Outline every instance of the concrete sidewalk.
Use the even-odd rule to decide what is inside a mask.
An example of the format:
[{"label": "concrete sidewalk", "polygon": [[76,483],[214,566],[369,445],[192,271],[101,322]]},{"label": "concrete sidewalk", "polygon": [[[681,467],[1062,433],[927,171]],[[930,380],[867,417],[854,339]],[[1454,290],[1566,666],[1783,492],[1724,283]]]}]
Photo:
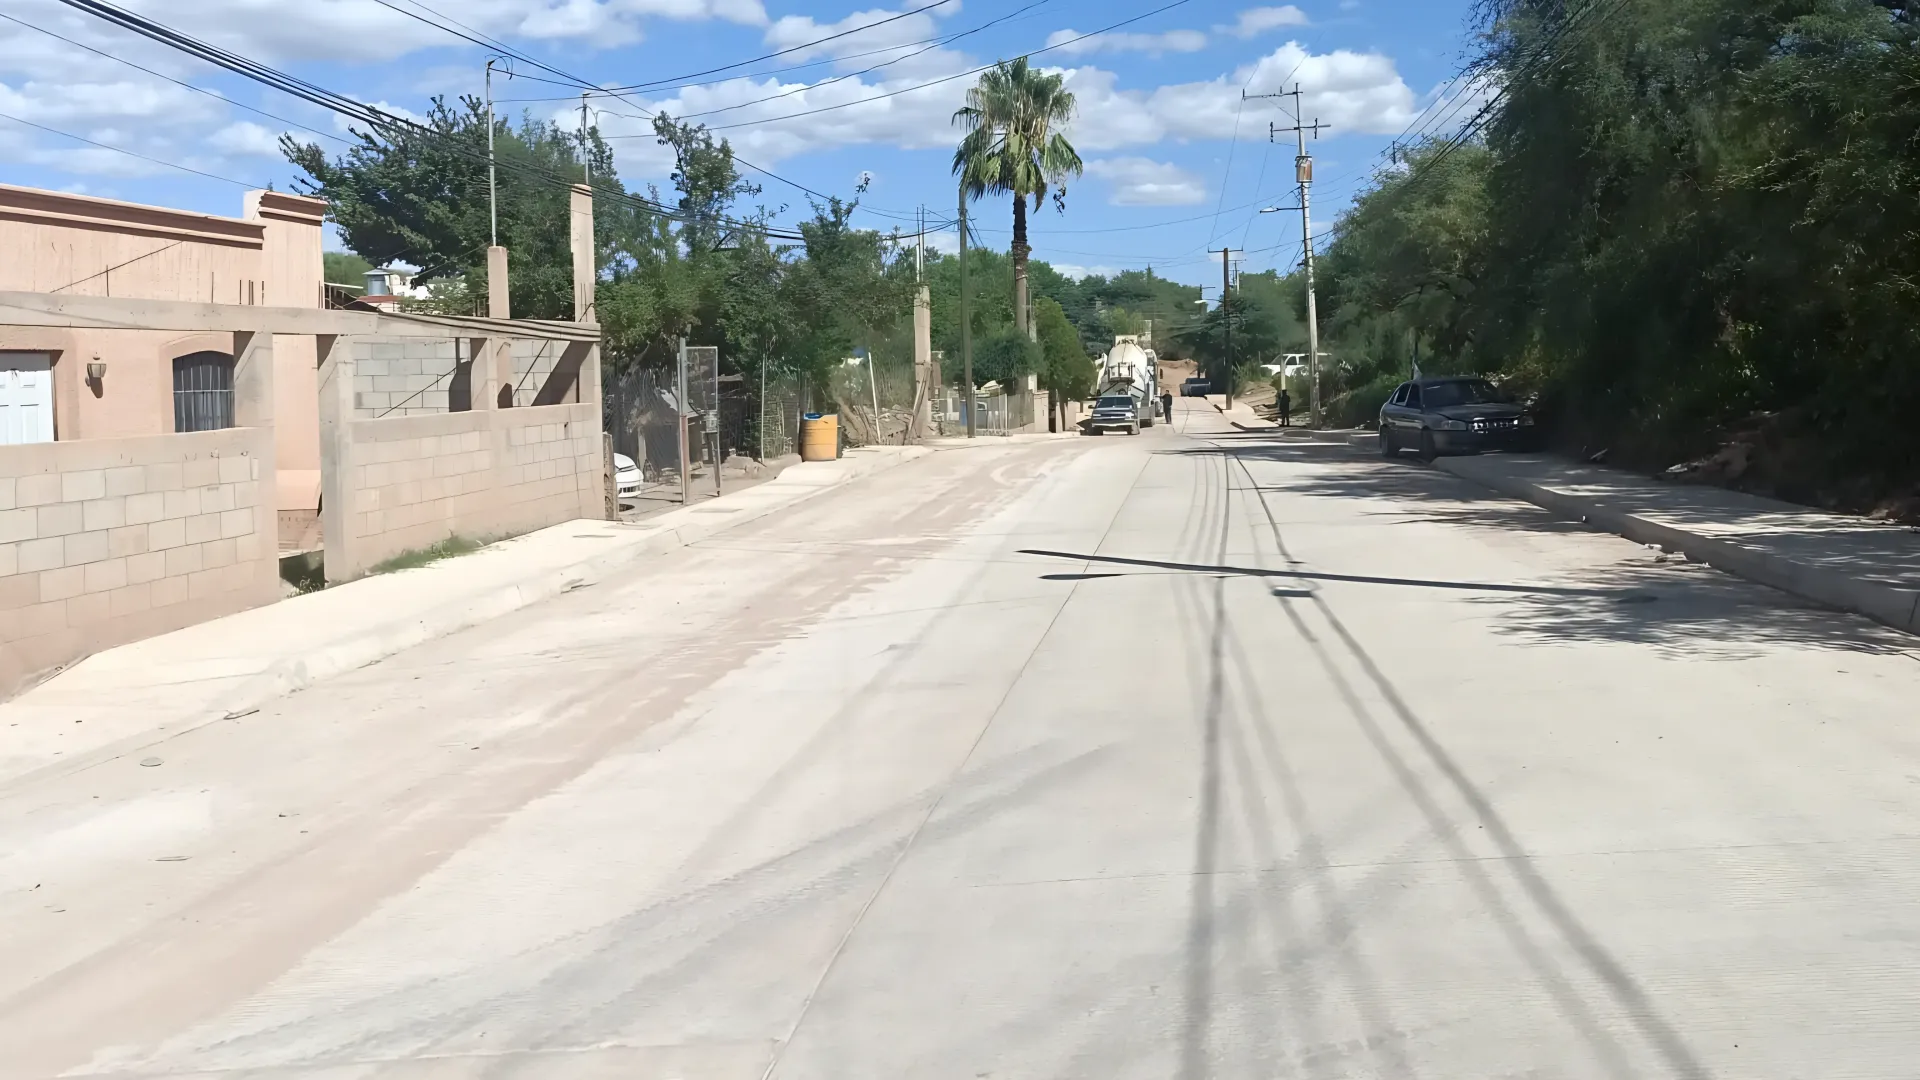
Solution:
[{"label": "concrete sidewalk", "polygon": [[1914,633],[1920,633],[1920,529],[1828,513],[1711,486],[1670,484],[1624,472],[1533,456],[1441,457],[1439,468],[1570,518],[1578,518],[1641,543],[1658,544],[1733,574]]},{"label": "concrete sidewalk", "polygon": [[271,699],[559,594],[589,585],[648,555],[685,546],[798,503],[852,481],[934,452],[925,446],[852,449],[839,461],[796,465],[766,483],[632,523],[580,519],[490,545],[478,551],[418,568],[370,577],[95,654],[8,702],[0,703],[0,783],[49,768],[70,771],[129,753],[203,724],[250,711]]},{"label": "concrete sidewalk", "polygon": [[[1434,467],[1571,519],[1583,521],[1641,543],[1658,545],[1730,573],[1818,603],[1865,616],[1899,629],[1920,635],[1920,529],[1830,513],[1711,486],[1666,483],[1624,471],[1574,463],[1543,455],[1497,455],[1438,458]],[[1357,452],[1377,453],[1377,436],[1370,432],[1344,433],[1345,442]]]}]

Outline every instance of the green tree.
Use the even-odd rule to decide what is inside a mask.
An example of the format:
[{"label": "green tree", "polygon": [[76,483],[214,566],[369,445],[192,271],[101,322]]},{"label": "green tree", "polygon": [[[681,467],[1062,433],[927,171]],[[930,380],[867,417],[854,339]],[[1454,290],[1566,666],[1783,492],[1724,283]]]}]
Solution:
[{"label": "green tree", "polygon": [[365,275],[374,269],[373,265],[362,256],[349,252],[324,252],[323,257],[323,275],[327,283],[360,287],[364,286]]},{"label": "green tree", "polygon": [[[437,97],[422,124],[356,131],[357,144],[333,159],[319,146],[283,136],[280,147],[289,161],[306,175],[295,187],[328,200],[331,216],[349,249],[377,265],[404,263],[418,267],[417,284],[459,282],[463,304],[486,296],[486,250],[491,238],[487,173],[487,116],[484,102],[465,97],[456,105]],[[496,117],[494,135],[498,169],[499,240],[512,253],[510,299],[515,317],[571,319],[573,303],[568,183],[584,169],[579,137],[548,122],[526,120],[517,128]],[[615,196],[625,193],[614,176],[611,152],[595,132],[585,151],[603,196],[596,203],[596,237],[605,257],[645,236],[639,209]]]},{"label": "green tree", "polygon": [[976,387],[997,381],[1010,390],[1015,380],[1037,372],[1045,360],[1041,345],[1009,324],[982,340],[975,341],[973,369]]},{"label": "green tree", "polygon": [[1012,248],[1014,325],[1024,333],[1033,333],[1029,319],[1027,206],[1029,198],[1037,210],[1052,189],[1058,209],[1064,210],[1065,179],[1082,174],[1083,163],[1069,141],[1056,130],[1073,118],[1075,96],[1065,88],[1064,75],[1044,73],[1031,67],[1024,56],[988,69],[967,93],[966,104],[953,115],[968,131],[956,150],[952,165],[965,196],[973,201],[988,195],[1013,195],[1013,233]]},{"label": "green tree", "polygon": [[1039,371],[1041,388],[1047,391],[1053,406],[1053,415],[1049,417],[1051,431],[1061,430],[1065,403],[1070,400],[1083,400],[1092,393],[1097,373],[1077,330],[1068,319],[1061,304],[1051,298],[1041,297],[1035,301],[1035,316],[1042,355]]},{"label": "green tree", "polygon": [[1614,462],[1659,467],[1709,450],[1725,437],[1758,438],[1773,464],[1741,482],[1788,497],[1858,506],[1920,480],[1920,359],[1920,160],[1911,152],[1920,124],[1920,22],[1908,0],[1622,0],[1597,8],[1555,0],[1480,0],[1474,30],[1485,51],[1472,62],[1502,88],[1476,138],[1414,147],[1406,166],[1385,168],[1339,223],[1322,259],[1321,308],[1343,386],[1373,394],[1416,361],[1427,370],[1491,371],[1531,394],[1566,445],[1610,446]]}]

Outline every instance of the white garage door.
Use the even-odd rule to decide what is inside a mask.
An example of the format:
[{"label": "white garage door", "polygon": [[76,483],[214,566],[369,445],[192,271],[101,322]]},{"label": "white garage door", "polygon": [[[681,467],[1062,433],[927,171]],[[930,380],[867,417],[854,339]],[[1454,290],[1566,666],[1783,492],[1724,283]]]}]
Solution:
[{"label": "white garage door", "polygon": [[49,355],[45,353],[0,352],[0,446],[53,441],[53,388]]}]

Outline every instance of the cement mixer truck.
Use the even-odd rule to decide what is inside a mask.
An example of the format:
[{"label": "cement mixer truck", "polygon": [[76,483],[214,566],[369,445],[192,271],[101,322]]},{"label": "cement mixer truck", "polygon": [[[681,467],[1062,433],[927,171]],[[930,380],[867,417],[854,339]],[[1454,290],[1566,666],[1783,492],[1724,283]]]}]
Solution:
[{"label": "cement mixer truck", "polygon": [[1114,345],[1099,362],[1100,372],[1097,383],[1098,397],[1105,398],[1124,394],[1134,399],[1139,426],[1150,427],[1160,418],[1161,398],[1159,393],[1157,359],[1152,349],[1143,346],[1136,335],[1117,336]]}]

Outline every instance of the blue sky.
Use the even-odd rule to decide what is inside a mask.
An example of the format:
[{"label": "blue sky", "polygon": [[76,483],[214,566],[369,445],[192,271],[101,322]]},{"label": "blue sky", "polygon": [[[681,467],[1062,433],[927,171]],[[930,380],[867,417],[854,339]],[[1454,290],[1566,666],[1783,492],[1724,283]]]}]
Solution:
[{"label": "blue sky", "polygon": [[[1268,142],[1269,123],[1291,123],[1280,102],[1239,99],[1300,85],[1306,117],[1334,125],[1316,144],[1316,231],[1331,221],[1409,123],[1450,128],[1471,111],[1428,110],[1467,49],[1467,0],[1303,0],[1295,4],[1190,0],[1154,14],[1171,0],[914,0],[890,6],[799,0],[122,0],[122,6],[357,99],[418,114],[433,94],[479,93],[488,50],[449,33],[453,22],[598,87],[655,86],[593,98],[598,124],[615,142],[628,186],[664,181],[669,163],[649,134],[647,114],[698,115],[732,141],[741,158],[814,190],[845,194],[868,175],[867,225],[908,228],[918,206],[952,216],[951,115],[978,65],[1052,45],[1032,62],[1064,71],[1082,107],[1069,131],[1089,170],[1070,185],[1065,216],[1045,208],[1032,223],[1036,254],[1071,272],[1146,267],[1190,283],[1219,281],[1218,247],[1248,249],[1243,270],[1290,266],[1300,252],[1298,213],[1257,215],[1260,205],[1291,205],[1292,147]],[[0,181],[234,215],[245,185],[291,186],[293,174],[273,146],[284,129],[337,149],[345,129],[336,117],[90,18],[55,0],[0,0],[0,114]],[[500,107],[577,120],[578,91],[528,63],[514,62],[515,77],[495,76]],[[805,193],[762,175],[764,201],[790,219],[808,213]],[[1011,222],[1005,199],[976,207],[985,240],[1004,245]],[[71,140],[53,130],[144,155],[152,161]],[[726,68],[777,51],[778,58]]]}]

